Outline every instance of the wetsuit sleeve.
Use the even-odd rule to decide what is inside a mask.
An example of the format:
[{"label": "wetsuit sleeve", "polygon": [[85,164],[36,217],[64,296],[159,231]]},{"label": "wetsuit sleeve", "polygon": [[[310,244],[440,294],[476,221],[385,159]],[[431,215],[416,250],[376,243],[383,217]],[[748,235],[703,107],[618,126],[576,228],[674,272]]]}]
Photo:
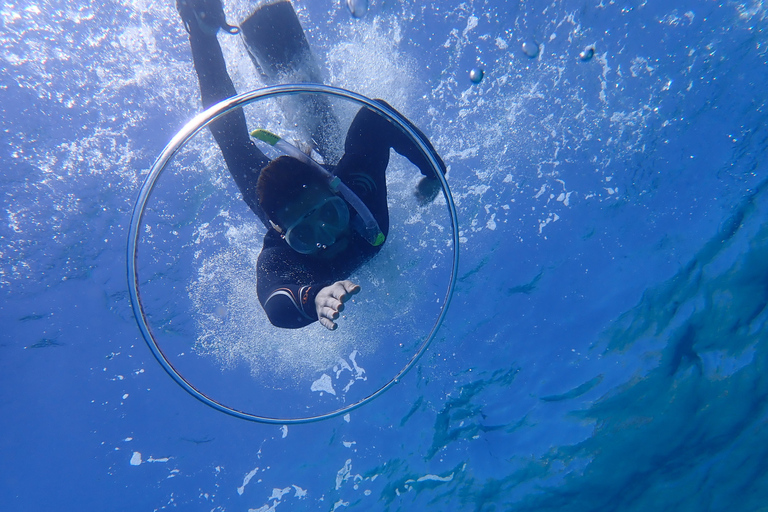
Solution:
[{"label": "wetsuit sleeve", "polygon": [[[245,201],[254,213],[268,226],[268,218],[258,203],[256,188],[259,172],[269,161],[250,138],[242,109],[236,109],[208,125],[219,147],[229,170]],[[206,33],[194,22],[190,27],[190,41],[195,69],[197,73],[203,106],[208,107],[237,93],[228,74],[225,61],[217,37]]]},{"label": "wetsuit sleeve", "polygon": [[275,240],[280,236],[271,231],[265,238],[264,245],[257,261],[257,291],[259,300],[271,323],[277,327],[286,328],[301,328],[318,320],[315,305],[315,298],[320,290],[332,283],[328,282],[318,282],[314,280],[317,273],[300,261],[301,255]]},{"label": "wetsuit sleeve", "polygon": [[[390,150],[393,149],[416,165],[424,176],[436,179],[432,166],[412,140],[390,121],[366,107],[362,107],[357,113],[347,133],[345,141],[345,152],[335,169],[335,173],[368,207],[384,234],[388,236],[389,222],[386,183],[386,170],[389,164]],[[407,122],[433,151],[431,144],[419,129]],[[446,173],[445,163],[437,156],[441,172]],[[375,100],[388,107],[390,106],[382,100]]]},{"label": "wetsuit sleeve", "polygon": [[[356,155],[372,153],[382,160],[381,151],[388,152],[390,148],[411,161],[421,172],[425,177],[435,177],[433,169],[426,158],[414,143],[410,137],[394,124],[385,118],[365,107],[358,112],[351,125],[345,141],[345,154]],[[403,117],[410,128],[414,130],[437,157],[440,170],[445,175],[446,166],[428,139],[418,127]],[[381,99],[377,99],[376,101],[394,110],[390,105]]]}]

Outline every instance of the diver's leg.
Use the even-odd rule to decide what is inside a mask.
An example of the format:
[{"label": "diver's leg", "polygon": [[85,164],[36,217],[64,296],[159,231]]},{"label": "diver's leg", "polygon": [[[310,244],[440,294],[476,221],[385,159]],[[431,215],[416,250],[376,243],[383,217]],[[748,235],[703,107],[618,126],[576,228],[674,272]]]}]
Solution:
[{"label": "diver's leg", "polygon": [[249,54],[268,82],[273,83],[283,82],[287,77],[293,82],[321,82],[319,70],[310,49],[309,44],[299,20],[291,3],[286,0],[260,5],[241,25],[243,39]]},{"label": "diver's leg", "polygon": [[[265,83],[269,85],[291,83],[323,83],[322,74],[294,8],[289,0],[281,0],[276,2],[261,3],[250,16],[241,23],[241,34],[250,57]],[[308,139],[323,158],[325,163],[336,163],[341,156],[343,133],[328,96],[317,94],[301,94],[281,97],[280,102],[287,121],[299,129],[300,137]]]},{"label": "diver's leg", "polygon": [[[269,161],[249,137],[243,109],[237,109],[208,125],[227,164],[228,169],[240,190],[244,200],[263,222],[268,225],[267,218],[258,203],[256,192],[256,183],[260,171]],[[198,78],[203,106],[208,107],[237,93],[227,71],[226,65],[220,45],[214,31],[199,22],[200,15],[190,18],[190,11],[185,12],[179,8],[183,20],[188,30],[194,65]]]}]

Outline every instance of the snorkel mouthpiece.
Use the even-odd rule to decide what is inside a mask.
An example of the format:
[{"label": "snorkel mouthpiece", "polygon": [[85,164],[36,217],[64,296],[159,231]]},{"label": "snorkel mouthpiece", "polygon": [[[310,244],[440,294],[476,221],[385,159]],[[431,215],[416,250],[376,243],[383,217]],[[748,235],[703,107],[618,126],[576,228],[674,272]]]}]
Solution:
[{"label": "snorkel mouthpiece", "polygon": [[251,132],[251,136],[274,147],[287,155],[296,159],[316,169],[328,180],[328,184],[332,191],[338,194],[352,206],[358,215],[353,224],[356,230],[370,245],[377,247],[384,243],[386,238],[369,209],[355,193],[351,190],[336,176],[332,174],[309,156],[296,147],[270,131],[262,129],[257,129]]}]

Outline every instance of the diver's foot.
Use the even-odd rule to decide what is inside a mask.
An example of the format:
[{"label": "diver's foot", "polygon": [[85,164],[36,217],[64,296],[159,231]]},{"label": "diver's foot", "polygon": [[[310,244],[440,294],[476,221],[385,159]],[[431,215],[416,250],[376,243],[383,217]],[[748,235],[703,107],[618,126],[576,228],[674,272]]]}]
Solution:
[{"label": "diver's foot", "polygon": [[202,31],[210,35],[214,35],[221,29],[230,34],[237,34],[240,28],[228,24],[222,6],[221,0],[176,0],[176,6],[178,11],[186,28],[187,32],[191,32],[193,24],[198,26]]}]

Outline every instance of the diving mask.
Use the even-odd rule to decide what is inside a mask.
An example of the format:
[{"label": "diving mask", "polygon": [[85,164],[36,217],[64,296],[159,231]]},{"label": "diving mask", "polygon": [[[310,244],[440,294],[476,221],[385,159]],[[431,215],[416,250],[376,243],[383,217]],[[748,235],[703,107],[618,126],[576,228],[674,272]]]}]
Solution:
[{"label": "diving mask", "polygon": [[335,243],[348,227],[350,217],[348,208],[344,200],[337,196],[330,196],[321,200],[284,230],[284,238],[291,248],[302,254],[312,254]]}]

